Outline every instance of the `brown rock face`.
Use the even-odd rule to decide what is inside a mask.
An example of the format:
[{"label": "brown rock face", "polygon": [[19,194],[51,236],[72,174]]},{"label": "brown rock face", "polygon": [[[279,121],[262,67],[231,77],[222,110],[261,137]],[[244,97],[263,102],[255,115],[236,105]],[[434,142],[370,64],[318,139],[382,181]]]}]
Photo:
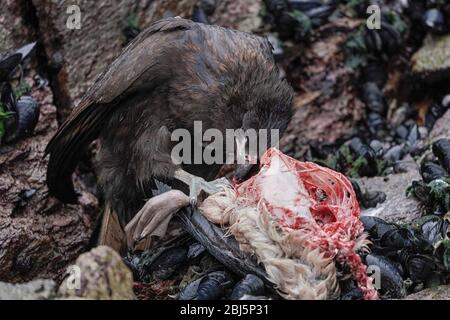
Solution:
[{"label": "brown rock face", "polygon": [[[33,88],[32,95],[40,104],[40,118],[37,126],[32,136],[13,144],[0,146],[0,281],[17,282],[27,281],[37,277],[44,278],[58,278],[63,274],[68,263],[72,262],[81,252],[85,251],[89,243],[98,216],[97,199],[91,194],[83,192],[78,205],[65,205],[48,196],[48,192],[45,181],[47,161],[43,157],[46,144],[57,129],[56,114],[56,109],[52,102],[52,95],[48,86],[40,89]],[[26,79],[30,86],[33,82],[30,77]]]},{"label": "brown rock face", "polygon": [[344,58],[341,48],[346,39],[345,34],[338,33],[320,41],[316,42],[299,54],[297,58],[303,67],[297,69],[302,71],[301,75],[290,72],[292,85],[300,92],[294,100],[293,110],[294,114],[286,133],[280,143],[282,149],[297,158],[304,156],[309,144],[322,143],[334,143],[339,138],[352,132],[358,123],[363,117],[364,105],[357,96],[353,81],[354,72],[344,66]]},{"label": "brown rock face", "polygon": [[12,48],[18,47],[24,44],[25,39],[27,39],[29,31],[27,27],[22,23],[22,7],[18,1],[14,0],[6,0],[2,2],[1,6],[0,23],[0,52]]},{"label": "brown rock face", "polygon": [[[42,44],[49,63],[49,68],[53,74],[53,87],[61,118],[65,118],[70,112],[71,107],[86,91],[93,83],[96,78],[116,56],[121,50],[125,39],[122,31],[127,17],[134,5],[130,5],[131,1],[92,1],[84,0],[68,1],[32,0],[39,23],[39,32]],[[74,22],[71,26],[70,22],[77,21],[76,11],[70,11],[72,4],[79,7],[79,30]]]}]

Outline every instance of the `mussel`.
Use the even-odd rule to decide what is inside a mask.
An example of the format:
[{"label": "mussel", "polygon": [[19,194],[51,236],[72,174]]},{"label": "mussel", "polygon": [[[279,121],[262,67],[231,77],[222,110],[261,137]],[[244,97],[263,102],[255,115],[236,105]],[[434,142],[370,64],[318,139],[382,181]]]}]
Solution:
[{"label": "mussel", "polygon": [[190,261],[196,260],[206,254],[206,248],[201,244],[197,242],[195,242],[189,246],[187,253],[187,259]]},{"label": "mussel", "polygon": [[264,283],[260,278],[252,274],[248,274],[234,287],[232,293],[230,297],[231,300],[238,300],[246,295],[253,296],[260,296],[264,294],[264,287],[265,289]]},{"label": "mussel", "polygon": [[197,292],[197,300],[214,300],[220,298],[224,294],[227,289],[231,288],[233,282],[231,276],[227,272],[223,271],[217,271],[209,274],[202,278],[198,285]]},{"label": "mussel", "polygon": [[385,128],[386,124],[385,120],[381,114],[374,112],[370,112],[367,116],[367,125],[371,133],[375,135],[379,135]]},{"label": "mussel", "polygon": [[177,300],[197,300],[197,293],[199,285],[202,280],[202,277],[191,282],[184,287],[178,294]]},{"label": "mussel", "polygon": [[8,124],[6,129],[5,142],[9,143],[17,140],[31,134],[35,128],[39,119],[40,109],[39,105],[33,97],[29,96],[22,96],[17,102],[15,106],[15,112],[13,118],[15,121]]},{"label": "mussel", "polygon": [[433,162],[427,161],[428,162],[423,162],[420,168],[421,175],[423,179],[426,183],[428,183],[436,179],[440,179],[447,176],[448,175],[446,171],[443,167],[438,164]]},{"label": "mussel", "polygon": [[432,148],[433,150],[434,155],[438,158],[442,166],[450,173],[450,140],[448,139],[440,139],[434,143]]},{"label": "mussel", "polygon": [[349,146],[352,151],[356,154],[358,158],[363,158],[366,163],[359,168],[359,175],[370,176],[376,175],[378,171],[378,167],[376,159],[376,155],[373,149],[362,141],[360,138],[356,137],[350,141]]},{"label": "mussel", "polygon": [[381,21],[381,29],[366,30],[365,42],[367,50],[378,54],[393,54],[398,51],[402,44],[402,36],[392,25],[385,21]]},{"label": "mussel", "polygon": [[374,82],[366,82],[363,86],[361,96],[363,101],[369,110],[376,113],[383,114],[386,112],[386,103],[383,94],[378,85]]},{"label": "mussel", "polygon": [[165,251],[154,260],[150,265],[149,270],[152,274],[153,278],[161,280],[165,280],[171,277],[185,262],[187,258],[187,250],[184,248],[174,248]]},{"label": "mussel", "polygon": [[19,65],[21,63],[27,58],[36,46],[36,42],[33,42],[26,45],[11,53],[8,52],[0,54],[0,82],[7,81],[9,77],[13,72]]},{"label": "mussel", "polygon": [[379,276],[380,283],[379,284],[379,291],[383,296],[393,298],[403,298],[406,294],[406,288],[404,282],[398,269],[388,258],[374,254],[370,254],[365,257],[365,261],[368,266],[374,271],[373,275],[375,278]]},{"label": "mussel", "polygon": [[208,18],[202,6],[198,5],[195,5],[193,9],[192,16],[192,20],[195,22],[206,24],[209,24]]},{"label": "mussel", "polygon": [[433,103],[430,107],[425,119],[425,125],[428,130],[431,130],[434,126],[437,120],[442,117],[447,110],[448,108],[442,105],[437,103]]},{"label": "mussel", "polygon": [[399,253],[400,260],[408,277],[416,284],[418,283],[422,283],[428,280],[433,272],[438,268],[436,263],[434,257],[430,255],[418,254],[412,254],[406,250],[402,250],[400,254]]}]

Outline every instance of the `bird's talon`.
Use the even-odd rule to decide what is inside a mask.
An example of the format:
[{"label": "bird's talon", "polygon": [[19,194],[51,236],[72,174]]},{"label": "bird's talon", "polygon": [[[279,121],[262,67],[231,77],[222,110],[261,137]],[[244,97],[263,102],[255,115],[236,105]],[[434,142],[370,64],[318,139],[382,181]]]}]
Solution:
[{"label": "bird's talon", "polygon": [[190,200],[189,201],[192,206],[197,206],[198,200],[197,202],[197,197],[190,197]]}]

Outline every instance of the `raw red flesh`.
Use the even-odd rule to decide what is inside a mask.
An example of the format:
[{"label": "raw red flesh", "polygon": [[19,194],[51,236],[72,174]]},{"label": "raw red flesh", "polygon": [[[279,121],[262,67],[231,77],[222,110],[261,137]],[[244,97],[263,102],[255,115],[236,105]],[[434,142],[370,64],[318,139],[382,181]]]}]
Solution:
[{"label": "raw red flesh", "polygon": [[343,175],[330,169],[308,162],[301,162],[285,155],[276,149],[271,148],[262,156],[260,172],[248,180],[235,186],[239,197],[244,199],[248,204],[256,205],[262,202],[269,210],[276,223],[285,230],[300,230],[308,233],[309,243],[312,249],[318,248],[329,257],[341,257],[345,258],[352,271],[354,277],[362,291],[365,299],[378,299],[378,294],[372,283],[372,279],[367,276],[367,269],[354,249],[356,240],[363,232],[363,226],[359,219],[360,210],[356,195],[349,180]]}]

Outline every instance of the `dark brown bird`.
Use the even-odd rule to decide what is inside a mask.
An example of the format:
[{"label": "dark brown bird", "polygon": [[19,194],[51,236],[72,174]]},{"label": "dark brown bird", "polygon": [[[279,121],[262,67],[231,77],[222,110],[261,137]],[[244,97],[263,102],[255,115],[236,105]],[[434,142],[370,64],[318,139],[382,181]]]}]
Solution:
[{"label": "dark brown bird", "polygon": [[[272,56],[270,43],[265,39],[255,35],[197,23],[179,18],[170,18],[156,22],[134,39],[120,55],[96,81],[47,146],[46,152],[50,154],[47,175],[47,181],[50,193],[65,202],[75,202],[77,198],[71,178],[77,163],[89,144],[95,139],[100,138],[98,179],[107,203],[118,213],[124,223],[130,220],[142,206],[149,193],[148,189],[154,178],[171,181],[175,178],[191,185],[192,177],[171,161],[171,150],[175,143],[171,141],[171,132],[178,128],[184,128],[192,132],[194,121],[202,121],[203,130],[216,128],[223,132],[227,129],[278,129],[283,133],[291,116],[292,90],[285,80],[281,80]],[[220,165],[202,165],[182,166],[191,174],[210,180],[215,177]],[[248,171],[248,166],[243,165],[237,171],[241,177]]]}]

